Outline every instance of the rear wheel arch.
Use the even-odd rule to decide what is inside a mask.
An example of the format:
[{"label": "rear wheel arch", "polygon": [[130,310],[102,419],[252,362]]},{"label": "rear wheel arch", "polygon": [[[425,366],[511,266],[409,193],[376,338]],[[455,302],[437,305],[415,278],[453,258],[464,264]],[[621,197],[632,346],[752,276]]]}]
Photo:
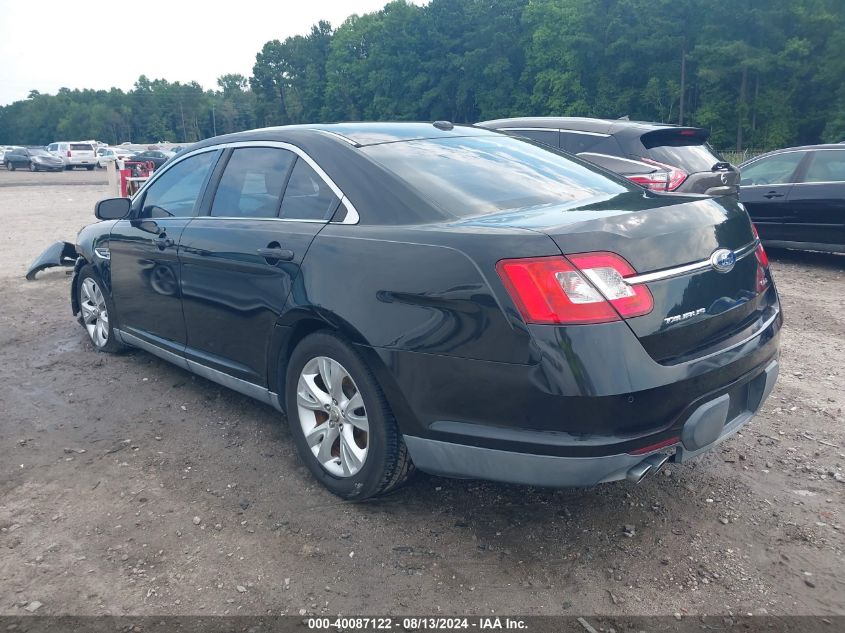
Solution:
[{"label": "rear wheel arch", "polygon": [[287,320],[277,324],[274,330],[269,357],[275,360],[268,369],[268,384],[271,391],[276,391],[282,410],[287,411],[285,391],[286,377],[290,359],[297,345],[309,335],[321,331],[338,336],[342,340],[351,345],[362,358],[378,382],[392,411],[400,430],[404,432],[408,428],[406,421],[412,420],[413,412],[390,371],[377,351],[370,346],[360,333],[342,319],[334,318],[329,321],[321,315],[312,312],[300,314],[298,319],[291,322]]},{"label": "rear wheel arch", "polygon": [[[348,500],[360,500],[389,492],[402,485],[412,474],[414,469],[393,411],[381,385],[363,354],[361,347],[352,344],[336,330],[321,328],[303,338],[292,352],[285,388],[286,397],[293,400],[287,417],[297,449],[312,474],[332,492]],[[353,460],[344,457],[344,446],[350,446],[350,441],[365,451],[363,459]],[[305,372],[315,370],[324,382],[303,383]],[[353,427],[363,430],[363,445],[356,439],[350,439],[348,431]],[[312,403],[296,407],[300,388],[304,390],[303,400]],[[352,406],[353,394],[357,390],[358,405]],[[329,376],[344,376],[342,384]],[[358,450],[346,448],[347,455]],[[356,409],[352,417],[348,417],[352,407]]]}]

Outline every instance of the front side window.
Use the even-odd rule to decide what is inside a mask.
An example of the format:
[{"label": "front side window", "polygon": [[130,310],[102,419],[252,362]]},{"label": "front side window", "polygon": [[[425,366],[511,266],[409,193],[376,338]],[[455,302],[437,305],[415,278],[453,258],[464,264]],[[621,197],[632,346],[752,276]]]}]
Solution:
[{"label": "front side window", "polygon": [[639,188],[619,178],[615,178],[581,161],[536,144],[515,138],[483,136],[479,137],[458,137],[389,143],[367,147],[362,150],[383,167],[395,174],[443,211],[455,217],[464,217],[542,205],[570,205],[593,200],[603,199]]},{"label": "front side window", "polygon": [[228,217],[276,218],[278,214],[282,191],[295,157],[292,153],[284,149],[255,147],[235,149],[228,162],[216,191],[211,211],[211,216]]},{"label": "front side window", "polygon": [[168,169],[151,184],[144,195],[143,206],[139,214],[142,218],[193,217],[196,213],[197,201],[216,155],[215,151],[208,151],[187,158],[175,164]]},{"label": "front side window", "polygon": [[792,175],[807,152],[789,152],[758,160],[741,171],[741,186],[785,184],[792,182]]},{"label": "front side window", "polygon": [[285,191],[280,217],[285,219],[308,220],[328,220],[337,205],[338,199],[323,179],[302,159],[298,159],[296,163]]},{"label": "front side window", "polygon": [[845,150],[824,150],[813,152],[810,164],[804,177],[803,182],[808,183],[841,182],[845,181]]}]

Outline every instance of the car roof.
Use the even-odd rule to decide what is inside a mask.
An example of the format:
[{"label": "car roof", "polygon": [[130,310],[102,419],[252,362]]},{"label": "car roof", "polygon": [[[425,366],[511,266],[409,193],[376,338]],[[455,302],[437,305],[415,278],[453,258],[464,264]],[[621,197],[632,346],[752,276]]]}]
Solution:
[{"label": "car roof", "polygon": [[606,134],[611,134],[622,131],[630,131],[642,133],[660,129],[669,129],[681,127],[676,125],[655,122],[635,121],[624,119],[609,119],[578,117],[520,117],[486,121],[475,124],[481,127],[498,129],[516,127],[560,129]]},{"label": "car roof", "polygon": [[845,150],[845,146],[841,143],[829,143],[827,144],[821,144],[807,145],[783,148],[778,149],[754,156],[738,165],[740,168],[763,158],[772,156],[787,152],[802,151],[831,149],[840,150]]},{"label": "car roof", "polygon": [[453,125],[447,122],[440,123],[414,122],[347,122],[343,123],[304,124],[262,128],[210,138],[195,144],[191,149],[211,145],[244,141],[254,141],[258,140],[290,142],[296,139],[311,136],[332,137],[340,142],[359,147],[392,142],[438,138],[490,135],[494,133],[489,130],[467,125]]}]

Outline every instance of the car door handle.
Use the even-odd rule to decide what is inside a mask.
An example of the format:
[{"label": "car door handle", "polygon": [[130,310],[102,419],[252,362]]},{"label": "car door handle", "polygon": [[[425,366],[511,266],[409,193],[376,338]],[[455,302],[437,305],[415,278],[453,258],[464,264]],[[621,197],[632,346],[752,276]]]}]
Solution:
[{"label": "car door handle", "polygon": [[773,191],[763,195],[763,197],[769,199],[776,198],[780,198],[784,197],[784,194]]},{"label": "car door handle", "polygon": [[159,249],[163,250],[166,248],[174,246],[175,242],[171,239],[167,237],[166,233],[161,233],[154,241]]},{"label": "car door handle", "polygon": [[291,261],[294,257],[294,252],[288,249],[284,249],[280,247],[267,247],[265,248],[259,248],[256,252],[271,263],[275,263],[275,261],[272,262],[268,260],[276,260]]}]

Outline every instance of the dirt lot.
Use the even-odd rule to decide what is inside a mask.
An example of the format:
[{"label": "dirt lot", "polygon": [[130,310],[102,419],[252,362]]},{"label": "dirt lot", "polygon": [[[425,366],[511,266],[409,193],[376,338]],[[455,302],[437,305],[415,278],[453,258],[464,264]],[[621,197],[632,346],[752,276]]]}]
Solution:
[{"label": "dirt lot", "polygon": [[73,239],[77,228],[93,220],[93,202],[107,194],[101,173],[30,174],[1,172],[0,215],[5,230],[0,251],[0,614],[21,614],[29,600],[43,603],[38,614],[475,613],[566,614],[845,614],[845,300],[845,256],[771,252],[785,313],[781,380],[762,412],[740,435],[691,465],[675,466],[637,486],[621,483],[585,490],[548,490],[422,477],[390,497],[362,505],[343,503],[316,485],[297,459],[283,419],[273,410],[137,351],[120,356],[96,355],[68,310],[68,276],[57,270],[29,283],[22,278],[29,261],[55,239]]}]

